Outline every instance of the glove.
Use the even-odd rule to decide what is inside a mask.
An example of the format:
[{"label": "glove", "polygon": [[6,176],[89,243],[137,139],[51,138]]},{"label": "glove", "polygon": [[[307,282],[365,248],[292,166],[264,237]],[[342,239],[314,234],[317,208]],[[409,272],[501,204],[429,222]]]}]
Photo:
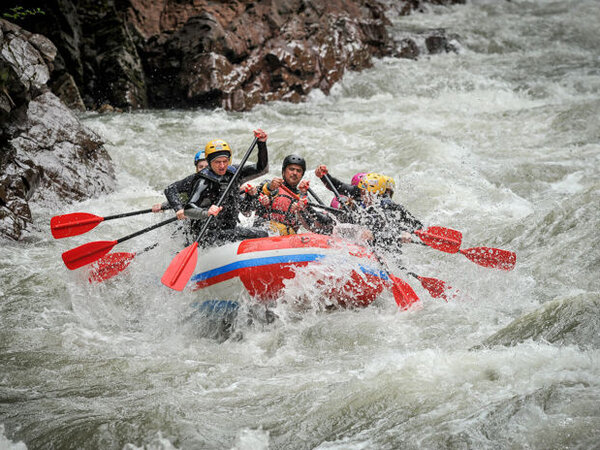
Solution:
[{"label": "glove", "polygon": [[318,178],[322,178],[323,176],[328,174],[328,170],[326,166],[327,165],[319,165],[315,170],[315,174],[317,177]]}]

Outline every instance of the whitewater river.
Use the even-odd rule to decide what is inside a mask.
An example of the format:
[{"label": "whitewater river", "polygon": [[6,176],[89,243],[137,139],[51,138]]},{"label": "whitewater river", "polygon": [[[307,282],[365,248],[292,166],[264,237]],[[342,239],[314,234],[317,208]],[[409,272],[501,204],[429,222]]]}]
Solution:
[{"label": "whitewater river", "polygon": [[[599,10],[597,0],[548,1],[473,1],[466,5],[395,19],[392,31],[400,40],[407,29],[442,28],[455,35],[458,52],[411,60],[389,59],[377,61],[372,69],[347,75],[328,97],[315,92],[306,104],[273,103],[246,113],[198,111],[159,111],[109,115],[85,114],[81,120],[103,137],[116,167],[118,186],[114,194],[73,205],[52,205],[35,211],[37,225],[25,243],[2,243],[0,265],[0,448],[181,449],[469,449],[600,449],[600,243],[600,65]],[[102,284],[88,284],[84,270],[69,272],[61,262],[61,252],[89,241],[116,239],[169,217],[165,214],[145,215],[103,223],[89,234],[53,241],[48,228],[51,216],[79,210],[104,215],[140,209],[161,201],[164,186],[193,172],[192,155],[210,138],[225,138],[234,148],[237,161],[250,144],[256,126],[269,132],[270,176],[279,175],[282,157],[294,151],[307,157],[312,185],[328,201],[331,197],[311,171],[320,162],[328,165],[334,175],[347,180],[357,171],[378,171],[395,177],[398,188],[395,198],[427,224],[453,228],[463,232],[463,247],[488,246],[517,251],[517,267],[510,272],[480,267],[462,256],[419,246],[405,246],[403,264],[419,274],[443,279],[461,291],[451,302],[431,298],[416,280],[407,278],[422,300],[420,309],[398,311],[390,292],[366,309],[325,311],[310,284],[291,284],[286,297],[310,296],[305,311],[283,303],[273,309],[278,317],[273,323],[238,321],[236,339],[214,339],[207,321],[190,319],[198,293],[172,291],[160,284],[160,277],[182,243],[165,227],[117,246],[114,250],[137,251],[161,239],[161,246],[136,258],[125,273]],[[395,264],[391,271],[406,278]]]}]

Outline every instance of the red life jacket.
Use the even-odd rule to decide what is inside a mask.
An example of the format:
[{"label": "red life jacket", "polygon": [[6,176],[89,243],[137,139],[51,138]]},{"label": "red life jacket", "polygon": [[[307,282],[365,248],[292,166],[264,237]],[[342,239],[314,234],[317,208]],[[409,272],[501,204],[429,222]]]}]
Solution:
[{"label": "red life jacket", "polygon": [[300,195],[305,196],[307,194],[296,194],[288,187],[281,185],[273,196],[273,199],[271,203],[271,209],[269,213],[269,219],[273,221],[278,222],[297,231],[300,226],[296,214],[289,212],[292,205],[300,200]]}]

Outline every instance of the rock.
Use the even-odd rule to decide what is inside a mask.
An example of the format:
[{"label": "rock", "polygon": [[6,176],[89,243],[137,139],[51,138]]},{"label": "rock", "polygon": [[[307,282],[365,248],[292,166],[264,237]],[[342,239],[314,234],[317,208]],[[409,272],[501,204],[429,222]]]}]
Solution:
[{"label": "rock", "polygon": [[42,36],[29,33],[6,21],[0,19],[0,144],[0,234],[12,239],[22,239],[24,230],[32,223],[31,202],[50,201],[59,202],[82,199],[108,192],[114,188],[114,172],[110,158],[99,136],[84,127],[68,108],[49,89],[45,84],[49,79],[50,67],[55,50],[51,42]]},{"label": "rock", "polygon": [[[388,34],[386,12],[389,7],[402,14],[424,9],[426,5],[464,3],[459,0],[411,0],[399,2],[375,0],[282,0],[213,2],[208,0],[185,2],[174,0],[136,0],[97,2],[93,0],[54,0],[46,16],[27,18],[27,25],[37,32],[49,36],[59,48],[55,71],[52,75],[52,87],[64,81],[64,72],[70,72],[88,109],[95,109],[105,103],[124,109],[154,107],[222,107],[229,110],[248,110],[257,104],[274,100],[301,101],[314,89],[321,89],[326,95],[347,70],[360,70],[370,67],[374,57],[391,56],[415,58],[421,55],[453,50],[444,35],[410,36],[395,44]],[[64,99],[70,105],[80,105],[69,96]]]},{"label": "rock", "polygon": [[496,345],[513,346],[530,339],[537,341],[543,341],[559,345],[576,345],[584,349],[600,349],[600,317],[597,313],[600,309],[600,296],[596,293],[588,293],[570,297],[557,299],[544,304],[541,308],[516,320],[484,341],[483,346],[492,346]]},{"label": "rock", "polygon": [[5,79],[4,83],[13,83],[10,90],[39,92],[49,79],[50,71],[44,57],[28,39],[35,37],[35,41],[39,46],[42,41],[46,41],[44,46],[45,56],[49,57],[54,51],[51,42],[39,35],[35,36],[0,18],[0,28],[2,28],[2,39],[0,50],[1,67],[3,72],[1,79]]},{"label": "rock", "polygon": [[51,82],[51,88],[53,93],[69,108],[85,112],[86,108],[79,91],[73,78],[69,73],[65,72],[58,78]]}]

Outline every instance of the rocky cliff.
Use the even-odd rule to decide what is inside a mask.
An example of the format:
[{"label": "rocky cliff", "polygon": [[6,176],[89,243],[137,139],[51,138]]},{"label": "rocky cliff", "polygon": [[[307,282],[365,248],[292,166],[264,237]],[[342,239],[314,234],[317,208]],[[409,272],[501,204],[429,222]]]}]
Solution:
[{"label": "rocky cliff", "polygon": [[32,223],[30,201],[56,199],[75,200],[110,191],[114,183],[114,174],[110,158],[99,136],[84,127],[68,108],[46,86],[52,70],[52,62],[56,54],[56,48],[48,39],[40,35],[30,33],[9,22],[0,19],[0,234],[13,239],[21,238],[26,227]]},{"label": "rocky cliff", "polygon": [[[105,103],[118,108],[221,107],[230,110],[248,110],[257,104],[274,100],[301,101],[315,87],[327,93],[347,70],[359,70],[371,66],[373,58],[389,55],[416,57],[420,51],[410,38],[395,43],[387,31],[386,10],[392,7],[402,15],[429,4],[464,3],[464,0],[408,0],[385,3],[381,0],[272,0],[252,1],[238,0],[217,2],[209,0],[112,0],[100,2],[93,0],[52,0],[45,3],[45,13],[23,17],[23,28],[48,36],[57,46],[58,54],[50,83],[54,91],[71,107],[98,109]],[[438,30],[431,32],[432,38],[443,41],[434,50],[444,47],[445,36]],[[36,1],[16,1],[24,6],[40,6]]]}]

